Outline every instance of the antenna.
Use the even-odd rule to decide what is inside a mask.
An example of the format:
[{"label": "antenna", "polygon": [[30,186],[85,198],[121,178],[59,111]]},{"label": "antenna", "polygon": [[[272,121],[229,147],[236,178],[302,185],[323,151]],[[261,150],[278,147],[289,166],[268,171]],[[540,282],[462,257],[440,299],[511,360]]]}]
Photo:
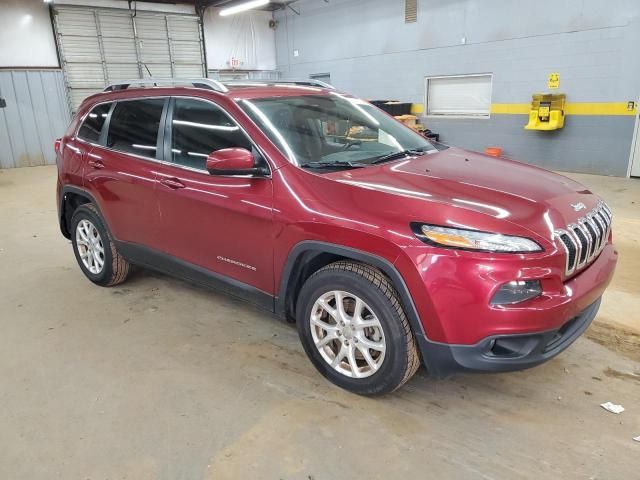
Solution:
[{"label": "antenna", "polygon": [[[153,76],[150,70],[145,62],[142,62],[146,70],[149,75],[150,78],[153,78]],[[154,83],[154,86],[156,86],[158,85]]]}]

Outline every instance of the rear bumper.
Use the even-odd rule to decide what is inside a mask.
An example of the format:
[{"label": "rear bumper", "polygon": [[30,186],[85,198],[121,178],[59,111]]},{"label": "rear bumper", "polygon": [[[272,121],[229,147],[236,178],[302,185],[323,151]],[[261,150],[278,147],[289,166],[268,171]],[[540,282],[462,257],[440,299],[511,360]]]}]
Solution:
[{"label": "rear bumper", "polygon": [[421,347],[424,361],[431,375],[438,378],[445,378],[457,372],[471,371],[480,372],[502,372],[520,370],[536,366],[554,357],[571,345],[589,326],[599,310],[601,297],[559,328],[538,333],[490,336],[473,345],[451,345],[429,341],[422,336]]}]

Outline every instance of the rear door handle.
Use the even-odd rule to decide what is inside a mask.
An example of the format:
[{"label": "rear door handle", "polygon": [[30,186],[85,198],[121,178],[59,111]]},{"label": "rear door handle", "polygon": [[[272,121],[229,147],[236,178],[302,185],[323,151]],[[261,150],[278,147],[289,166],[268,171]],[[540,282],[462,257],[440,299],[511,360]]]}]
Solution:
[{"label": "rear door handle", "polygon": [[170,178],[162,178],[160,181],[161,184],[168,187],[172,189],[178,189],[185,188],[185,185],[178,179],[174,177]]},{"label": "rear door handle", "polygon": [[103,162],[99,160],[89,160],[88,163],[88,165],[95,169],[101,169],[105,168],[105,166]]}]

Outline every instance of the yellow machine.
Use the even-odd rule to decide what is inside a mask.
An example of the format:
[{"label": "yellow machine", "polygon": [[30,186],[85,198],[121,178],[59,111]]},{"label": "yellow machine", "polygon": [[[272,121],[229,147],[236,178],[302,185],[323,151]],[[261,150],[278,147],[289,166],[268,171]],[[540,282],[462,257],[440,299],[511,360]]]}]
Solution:
[{"label": "yellow machine", "polygon": [[564,120],[565,94],[534,94],[532,98],[532,103],[528,123],[524,128],[528,130],[539,130],[548,131],[563,128],[564,124]]}]

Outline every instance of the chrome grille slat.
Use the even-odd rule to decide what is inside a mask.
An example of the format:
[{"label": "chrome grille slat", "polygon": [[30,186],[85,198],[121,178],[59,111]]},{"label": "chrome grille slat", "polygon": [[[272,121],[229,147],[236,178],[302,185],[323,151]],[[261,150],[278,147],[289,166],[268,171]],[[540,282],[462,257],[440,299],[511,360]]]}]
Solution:
[{"label": "chrome grille slat", "polygon": [[602,235],[602,232],[599,225],[597,223],[591,216],[587,216],[586,219],[587,221],[592,227],[596,233],[596,252],[598,248],[599,247],[600,239]]},{"label": "chrome grille slat", "polygon": [[597,217],[599,217],[605,226],[605,231],[608,224],[608,218],[604,213],[603,211],[600,211],[596,213]]},{"label": "chrome grille slat", "polygon": [[583,266],[588,259],[588,255],[590,250],[591,243],[588,237],[584,232],[578,223],[573,229],[575,234],[579,241],[581,246],[581,250],[578,261],[579,267]]},{"label": "chrome grille slat", "polygon": [[605,230],[604,226],[599,218],[595,213],[592,213],[591,216],[592,220],[596,223],[600,231],[598,242],[598,248],[599,250],[602,245],[603,241],[605,232]]},{"label": "chrome grille slat", "polygon": [[605,215],[603,211],[600,211],[598,214],[602,221],[604,229],[603,240],[603,244],[607,242],[610,225],[610,219]]},{"label": "chrome grille slat", "polygon": [[604,245],[605,243],[605,246],[608,241],[611,233],[612,225],[612,218],[609,218],[609,220],[607,224],[605,233],[604,238]]},{"label": "chrome grille slat", "polygon": [[566,262],[565,271],[569,274],[575,270],[577,257],[577,246],[573,237],[570,236],[567,231],[563,230],[557,230],[556,234],[560,239],[566,253]]},{"label": "chrome grille slat", "polygon": [[580,223],[581,223],[589,235],[590,242],[589,259],[593,257],[596,251],[597,238],[597,234],[595,230],[591,225],[586,219],[582,219]]},{"label": "chrome grille slat", "polygon": [[568,227],[569,234],[573,237],[573,240],[577,248],[576,259],[576,267],[579,268],[585,264],[586,260],[586,255],[588,252],[588,247],[587,243],[585,239],[581,237],[581,232],[579,229],[577,224],[570,224]]},{"label": "chrome grille slat", "polygon": [[567,225],[566,229],[559,229],[555,231],[555,237],[559,240],[565,251],[566,255],[565,275],[570,275],[584,268],[592,262],[604,248],[609,238],[613,219],[611,211],[605,203],[601,201],[592,211],[580,218],[574,223]]}]

